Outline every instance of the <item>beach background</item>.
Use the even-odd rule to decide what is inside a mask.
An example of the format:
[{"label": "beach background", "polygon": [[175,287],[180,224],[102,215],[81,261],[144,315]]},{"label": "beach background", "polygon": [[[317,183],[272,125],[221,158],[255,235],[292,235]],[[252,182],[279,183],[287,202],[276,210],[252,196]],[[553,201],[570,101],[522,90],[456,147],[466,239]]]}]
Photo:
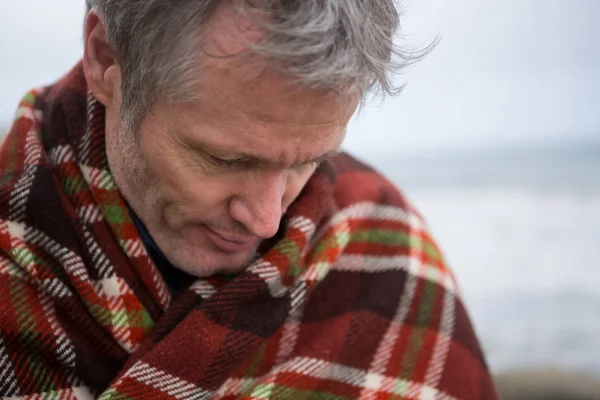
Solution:
[{"label": "beach background", "polygon": [[[401,188],[423,214],[457,276],[460,287],[493,371],[550,366],[585,371],[600,377],[600,72],[600,1],[508,0],[497,2],[474,0],[422,0],[404,2],[404,21],[398,43],[409,48],[422,46],[440,37],[440,44],[426,59],[396,78],[398,83],[407,83],[401,96],[381,102],[374,100],[352,119],[345,147],[349,152],[371,163]],[[81,57],[83,0],[22,0],[17,3],[0,0],[1,15],[0,34],[0,130],[8,128],[19,97],[32,87],[50,83],[66,71]]]}]

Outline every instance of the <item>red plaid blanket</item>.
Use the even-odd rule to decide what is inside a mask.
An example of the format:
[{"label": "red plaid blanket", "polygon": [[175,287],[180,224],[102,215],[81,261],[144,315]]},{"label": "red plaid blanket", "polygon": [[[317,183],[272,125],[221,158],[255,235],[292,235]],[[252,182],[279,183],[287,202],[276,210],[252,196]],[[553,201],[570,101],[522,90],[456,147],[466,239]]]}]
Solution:
[{"label": "red plaid blanket", "polygon": [[378,173],[345,154],[321,166],[284,217],[285,233],[234,279],[200,278],[174,299],[147,253],[108,168],[104,150],[104,109],[88,94],[80,65],[52,87],[30,92],[21,103],[13,125],[0,150],[0,395],[37,398],[176,399],[496,399],[495,391],[480,348],[452,276],[420,217],[402,195]]}]

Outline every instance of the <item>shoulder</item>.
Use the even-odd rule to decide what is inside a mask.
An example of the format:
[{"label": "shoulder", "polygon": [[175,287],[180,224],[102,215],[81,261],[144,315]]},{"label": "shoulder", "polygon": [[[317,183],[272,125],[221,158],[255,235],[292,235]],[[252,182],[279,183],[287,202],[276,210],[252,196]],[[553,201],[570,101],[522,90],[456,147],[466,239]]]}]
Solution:
[{"label": "shoulder", "polygon": [[[15,117],[9,130],[0,147],[0,193],[12,191],[14,185],[25,172],[27,165],[35,161],[36,156],[39,152],[39,148],[40,140],[39,136],[41,120],[41,111],[35,106],[39,101],[43,89],[36,89],[29,92],[23,97],[18,106]],[[5,196],[0,196],[1,203]],[[7,207],[1,207],[4,211]]]},{"label": "shoulder", "polygon": [[[415,208],[399,189],[373,168],[347,154],[342,154],[324,165],[322,170],[333,184],[336,201],[336,210],[320,232],[318,249],[327,248],[327,258],[332,261],[329,271],[307,299],[304,314],[305,321],[322,323],[323,341],[328,340],[321,348],[333,349],[360,369],[368,370],[373,366],[367,362],[375,356],[381,366],[385,366],[384,379],[397,379],[400,375],[406,382],[422,385],[426,383],[443,397],[470,399],[480,398],[495,399],[494,388],[481,348],[460,295],[456,280],[424,221]],[[348,332],[350,326],[355,337],[351,340],[341,340],[335,332]],[[358,353],[368,355],[364,361],[358,358]]]},{"label": "shoulder", "polygon": [[345,152],[330,160],[329,165],[325,168],[334,186],[334,196],[338,209],[344,209],[349,207],[360,208],[367,210],[376,210],[392,212],[394,209],[406,215],[410,215],[415,224],[423,225],[423,218],[404,193],[381,173],[371,166]]},{"label": "shoulder", "polygon": [[345,153],[332,159],[328,168],[333,184],[336,210],[330,218],[327,225],[330,234],[340,236],[343,231],[344,243],[342,255],[337,261],[334,269],[361,271],[365,272],[398,270],[423,279],[433,279],[437,284],[454,293],[457,291],[456,281],[437,242],[434,238],[426,222],[409,199],[404,195],[402,191],[372,167]]},{"label": "shoulder", "polygon": [[82,130],[81,126],[86,124],[86,101],[68,101],[73,98],[85,98],[87,93],[82,69],[79,62],[71,71],[52,85],[31,90],[23,96],[17,107],[16,113],[8,132],[4,138],[0,137],[0,188],[5,188],[7,182],[11,183],[18,179],[25,171],[28,165],[38,166],[44,163],[48,155],[46,150],[64,142],[68,138],[64,138],[64,122],[57,118],[53,118],[64,114]]},{"label": "shoulder", "polygon": [[34,89],[25,95],[19,105],[12,125],[0,148],[0,252],[14,252],[15,243],[19,243],[26,247],[30,245],[23,242],[33,227],[45,227],[54,225],[57,221],[65,218],[62,208],[56,206],[61,204],[62,200],[50,160],[52,153],[48,152],[44,142],[45,138],[42,132],[42,122],[45,99],[49,88]]}]

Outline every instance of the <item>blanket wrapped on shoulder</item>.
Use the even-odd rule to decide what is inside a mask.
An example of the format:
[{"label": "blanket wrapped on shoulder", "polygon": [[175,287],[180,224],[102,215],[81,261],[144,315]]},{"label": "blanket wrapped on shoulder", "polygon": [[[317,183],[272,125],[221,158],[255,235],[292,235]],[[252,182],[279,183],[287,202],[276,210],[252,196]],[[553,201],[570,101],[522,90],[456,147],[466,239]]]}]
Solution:
[{"label": "blanket wrapped on shoulder", "polygon": [[403,196],[379,174],[345,153],[319,167],[282,221],[285,230],[244,271],[229,279],[217,276],[197,280],[177,296],[171,295],[159,271],[148,256],[125,203],[114,182],[104,152],[104,107],[89,95],[80,64],[53,86],[31,92],[22,99],[15,121],[0,150],[0,396],[42,399],[234,399],[496,399],[494,386],[453,277],[421,218]]}]

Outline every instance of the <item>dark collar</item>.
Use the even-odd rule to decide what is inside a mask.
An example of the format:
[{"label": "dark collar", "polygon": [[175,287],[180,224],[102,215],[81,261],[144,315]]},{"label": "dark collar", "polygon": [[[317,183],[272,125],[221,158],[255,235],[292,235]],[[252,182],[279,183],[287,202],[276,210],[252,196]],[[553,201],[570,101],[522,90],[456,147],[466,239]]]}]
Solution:
[{"label": "dark collar", "polygon": [[186,287],[194,280],[194,277],[175,267],[158,247],[143,223],[133,210],[129,207],[130,214],[143,243],[150,257],[162,275],[171,293],[173,294]]}]

